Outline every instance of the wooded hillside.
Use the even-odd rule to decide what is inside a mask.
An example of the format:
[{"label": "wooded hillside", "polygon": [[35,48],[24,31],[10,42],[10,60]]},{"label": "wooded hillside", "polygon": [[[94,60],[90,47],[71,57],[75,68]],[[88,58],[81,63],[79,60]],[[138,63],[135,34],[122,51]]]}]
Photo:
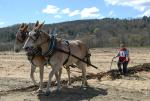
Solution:
[{"label": "wooded hillside", "polygon": [[[57,29],[58,37],[60,37],[66,39],[78,39],[82,40],[87,43],[88,46],[92,48],[95,47],[110,47],[119,46],[120,42],[124,42],[129,46],[150,46],[150,17],[143,16],[145,17],[138,19],[121,19],[107,18],[101,19],[83,20],[71,21],[67,22],[52,24],[45,24],[43,29],[47,31],[48,31],[54,28],[55,26]],[[0,50],[2,51],[9,50],[13,50],[13,46],[15,38],[15,35],[19,27],[19,24],[11,26],[10,27],[0,28]],[[30,24],[30,28],[31,30],[31,26],[34,24]]]}]

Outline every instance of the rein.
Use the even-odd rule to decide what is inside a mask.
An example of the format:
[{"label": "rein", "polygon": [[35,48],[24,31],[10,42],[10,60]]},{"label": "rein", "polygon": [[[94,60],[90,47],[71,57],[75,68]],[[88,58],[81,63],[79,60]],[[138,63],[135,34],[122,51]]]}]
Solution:
[{"label": "rein", "polygon": [[[50,41],[49,47],[47,52],[43,54],[45,55],[42,56],[47,57],[49,57],[47,62],[51,61],[50,60],[50,58],[56,50],[57,51],[64,53],[69,55],[68,56],[66,60],[64,61],[63,65],[65,65],[68,61],[70,56],[71,56],[89,65],[95,68],[96,69],[97,69],[99,68],[95,66],[90,63],[89,63],[83,59],[80,58],[72,54],[71,54],[70,50],[70,46],[68,41],[65,41],[66,45],[67,44],[69,52],[67,52],[59,48],[57,48],[57,40],[55,36],[53,34],[52,37],[48,37],[52,39],[51,40],[47,40],[41,43],[40,45],[41,45],[49,41]],[[88,53],[85,57],[89,56]],[[38,34],[37,39],[39,36]],[[38,31],[41,32],[43,31]]]},{"label": "rein", "polygon": [[[55,51],[58,51],[63,53],[68,54],[68,56],[66,60],[64,61],[63,65],[65,65],[68,61],[70,56],[71,56],[89,65],[95,68],[96,69],[97,69],[99,68],[93,65],[94,64],[89,63],[83,59],[80,58],[72,54],[71,54],[70,50],[70,46],[68,41],[65,41],[66,45],[67,44],[69,52],[67,52],[59,48],[57,48],[57,40],[55,36],[50,37],[52,38],[50,41],[49,47],[48,51],[43,55],[47,57],[48,56],[49,57],[48,61],[49,61],[51,56],[52,56]],[[90,55],[86,55],[85,57],[89,56]],[[42,43],[41,42],[41,44],[42,44]]]}]

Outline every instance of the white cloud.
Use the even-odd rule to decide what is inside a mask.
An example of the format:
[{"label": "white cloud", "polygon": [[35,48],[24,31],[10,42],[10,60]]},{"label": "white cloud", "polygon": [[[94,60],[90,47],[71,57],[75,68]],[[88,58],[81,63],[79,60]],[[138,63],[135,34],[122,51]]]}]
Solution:
[{"label": "white cloud", "polygon": [[74,16],[75,16],[80,14],[80,10],[77,10],[71,11],[70,8],[66,8],[61,11],[63,14],[66,14],[71,17]]},{"label": "white cloud", "polygon": [[69,13],[69,15],[70,17],[75,16],[80,14],[80,10],[74,10],[74,11]]},{"label": "white cloud", "polygon": [[81,13],[81,18],[94,17],[99,17],[100,16],[99,11],[99,9],[95,7],[90,7],[92,8],[85,8],[81,11],[80,15]]},{"label": "white cloud", "polygon": [[57,7],[53,5],[47,5],[47,7],[41,11],[44,13],[49,14],[54,14],[58,13],[58,12],[60,8]]},{"label": "white cloud", "polygon": [[135,8],[133,9],[137,9],[137,10],[142,12],[145,11],[145,10],[150,8],[150,0],[104,0],[108,5],[112,5],[125,6],[129,6]]},{"label": "white cloud", "polygon": [[80,18],[88,18],[88,17],[92,18],[96,18],[100,16],[99,9],[95,7],[85,8],[84,8],[80,10],[77,9],[72,11],[71,12],[70,8],[65,8],[61,10],[59,7],[52,5],[47,5],[47,7],[41,11],[44,13],[49,14],[54,14],[54,18],[61,18],[62,16],[62,14],[64,14],[70,17],[77,16],[78,15],[82,17]]},{"label": "white cloud", "polygon": [[150,9],[146,10],[143,14],[138,15],[138,17],[149,16],[150,16]]},{"label": "white cloud", "polygon": [[70,13],[70,9],[68,8],[66,8],[62,10],[62,13],[65,14],[69,14]]},{"label": "white cloud", "polygon": [[61,15],[55,15],[54,18],[58,18],[58,19],[62,18]]},{"label": "white cloud", "polygon": [[66,14],[70,17],[77,16],[75,15],[80,15],[82,19],[83,18],[94,17],[99,17],[100,16],[99,11],[99,9],[95,7],[90,7],[92,8],[84,8],[81,10],[77,10],[71,11],[70,8],[66,8],[61,11],[63,13],[61,14]]}]

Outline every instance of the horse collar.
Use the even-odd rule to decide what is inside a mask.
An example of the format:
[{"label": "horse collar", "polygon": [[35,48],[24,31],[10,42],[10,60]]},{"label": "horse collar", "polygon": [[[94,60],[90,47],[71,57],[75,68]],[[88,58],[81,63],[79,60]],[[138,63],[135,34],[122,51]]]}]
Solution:
[{"label": "horse collar", "polygon": [[31,53],[27,53],[26,55],[28,56],[28,60],[30,61],[33,66],[36,66],[33,61],[34,57],[37,56],[41,56],[42,54],[41,48],[37,47],[39,48],[33,49]]},{"label": "horse collar", "polygon": [[48,51],[43,55],[45,56],[48,57],[46,56],[51,56],[53,54],[56,47],[56,44],[57,40],[55,36],[51,36],[50,43],[49,42],[49,47]]}]

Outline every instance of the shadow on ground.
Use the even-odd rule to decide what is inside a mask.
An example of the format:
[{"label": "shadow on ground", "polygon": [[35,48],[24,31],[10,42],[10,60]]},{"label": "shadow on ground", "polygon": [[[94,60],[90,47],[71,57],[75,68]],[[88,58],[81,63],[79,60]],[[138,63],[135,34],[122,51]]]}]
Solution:
[{"label": "shadow on ground", "polygon": [[[83,90],[79,88],[81,87],[76,86],[78,87],[70,88],[62,88],[62,93],[58,96],[59,95],[54,95],[57,93],[52,93],[52,95],[48,96],[40,95],[39,98],[42,101],[48,101],[47,98],[50,99],[54,99],[58,97],[62,98],[61,100],[67,98],[71,100],[71,99],[75,97],[77,100],[88,99],[89,99],[100,94],[101,95],[105,95],[107,94],[107,90],[95,88],[88,87],[87,90]],[[103,77],[104,79],[105,77],[112,80],[118,79],[122,79],[122,77],[124,78],[124,76],[120,75],[117,69],[116,69],[105,72],[100,72],[96,74],[92,73],[88,73],[87,75],[87,79],[97,79],[101,81]],[[128,74],[129,75],[125,76],[125,79],[144,79],[142,78],[141,78],[137,75],[133,75],[139,72],[145,71],[148,72],[150,71],[150,63],[145,63],[145,64],[132,67],[128,68]],[[15,86],[14,89],[9,90],[5,91],[0,91],[0,95],[12,93],[17,91],[21,92],[32,91],[36,91],[38,88],[39,87],[34,85],[30,85],[25,87],[19,86],[21,87]],[[77,81],[81,81],[82,76],[77,76],[79,77],[75,77],[71,78],[72,83],[76,82]],[[68,79],[64,79],[60,81],[62,85],[67,85]],[[54,81],[52,81],[51,86],[53,87],[57,85],[58,84]],[[44,82],[43,85],[45,88],[47,84],[47,82]],[[28,84],[24,82],[23,84],[21,82],[21,85],[27,85]],[[1,83],[4,83],[2,78],[1,82],[2,81]],[[10,86],[11,84],[9,80]],[[0,84],[3,85],[5,84]],[[10,87],[12,87],[11,85]],[[66,101],[65,99],[64,101]],[[8,82],[7,83],[8,85]],[[68,96],[70,97],[67,97]],[[43,100],[44,99],[46,100]]]},{"label": "shadow on ground", "polygon": [[107,95],[107,89],[95,88],[91,87],[87,87],[85,91],[83,88],[82,90],[80,86],[76,86],[72,88],[63,87],[61,91],[62,92],[58,94],[57,95],[55,91],[51,91],[53,92],[48,96],[47,96],[43,94],[38,95],[39,100],[42,101],[78,101],[85,100],[89,100],[97,96],[103,96]]}]

